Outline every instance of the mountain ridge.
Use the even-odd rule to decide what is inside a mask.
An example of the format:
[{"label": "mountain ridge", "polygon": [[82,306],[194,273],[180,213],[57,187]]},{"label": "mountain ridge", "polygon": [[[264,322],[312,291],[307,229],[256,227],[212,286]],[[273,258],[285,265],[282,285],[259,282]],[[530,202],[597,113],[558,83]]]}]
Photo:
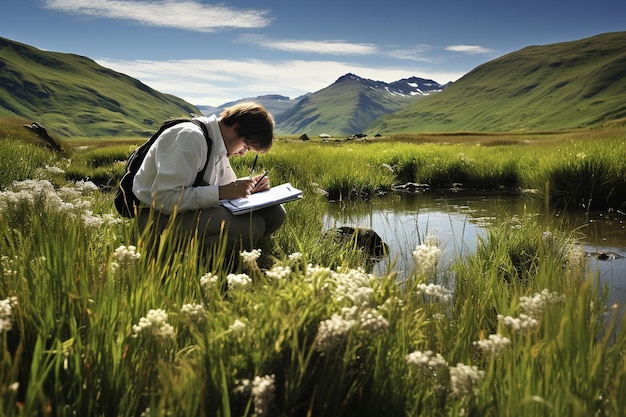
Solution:
[{"label": "mountain ridge", "polygon": [[318,135],[324,133],[334,135],[351,135],[360,133],[370,124],[380,116],[398,111],[413,101],[430,94],[439,93],[444,87],[434,81],[416,77],[407,78],[390,83],[366,79],[351,73],[347,73],[339,78],[331,85],[309,95],[302,99],[291,109],[281,114],[276,116],[276,131],[281,134],[297,134]]},{"label": "mountain ridge", "polygon": [[[256,100],[270,108],[275,117],[277,134],[337,135],[436,132],[510,132],[589,128],[626,119],[626,32],[613,32],[574,41],[527,47],[480,65],[455,82],[441,85],[431,80],[412,77],[388,83],[366,79],[352,73],[343,74],[332,84],[318,91],[292,100],[277,93],[234,101]],[[0,115],[12,115],[39,122],[55,135],[91,137],[147,137],[164,119],[202,113],[200,108],[172,95],[160,93],[136,79],[100,66],[90,59],[79,55],[45,51],[0,37]]]},{"label": "mountain ridge", "polygon": [[626,118],[626,32],[613,32],[578,40],[547,45],[530,46],[495,59],[477,67],[440,93],[415,102],[396,113],[382,117],[368,126],[368,130],[389,133],[449,132],[456,131],[503,132],[574,129],[595,127],[611,121]]}]

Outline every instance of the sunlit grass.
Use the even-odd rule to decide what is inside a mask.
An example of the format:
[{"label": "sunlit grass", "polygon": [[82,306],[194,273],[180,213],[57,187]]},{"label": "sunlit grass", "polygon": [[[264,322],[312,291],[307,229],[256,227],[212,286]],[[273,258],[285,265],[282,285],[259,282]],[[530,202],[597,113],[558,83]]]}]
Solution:
[{"label": "sunlit grass", "polygon": [[[600,161],[613,176],[620,156],[604,155],[623,139],[608,137],[602,144],[591,138],[574,141],[562,140],[545,143],[484,146],[469,142],[450,145],[398,142],[327,144],[279,140],[270,153],[260,156],[258,170],[269,168],[273,184],[288,181],[305,190],[304,199],[287,204],[288,219],[259,255],[251,252],[236,267],[223,263],[219,247],[205,254],[197,240],[183,241],[167,235],[153,248],[132,222],[113,214],[111,195],[89,180],[99,170],[117,168],[127,146],[75,150],[68,158],[26,144],[21,154],[36,155],[13,167],[0,165],[1,172],[18,172],[0,188],[0,412],[6,417],[32,415],[129,416],[354,416],[537,416],[615,416],[626,410],[626,330],[619,325],[618,309],[605,305],[606,289],[600,287],[573,235],[537,218],[522,218],[491,227],[474,251],[444,270],[437,262],[439,251],[436,237],[427,235],[411,255],[416,263],[399,282],[393,269],[376,277],[363,268],[366,259],[358,249],[323,238],[322,216],[329,197],[344,199],[375,198],[376,193],[402,181],[423,181],[441,171],[442,184],[463,175],[466,181],[501,186],[499,176],[517,178],[518,187],[544,184],[557,167],[573,164],[573,173],[597,166],[584,160]],[[253,155],[233,161],[240,174],[247,174]],[[82,181],[69,176],[73,169],[86,173]],[[582,146],[587,158],[578,157]]]}]

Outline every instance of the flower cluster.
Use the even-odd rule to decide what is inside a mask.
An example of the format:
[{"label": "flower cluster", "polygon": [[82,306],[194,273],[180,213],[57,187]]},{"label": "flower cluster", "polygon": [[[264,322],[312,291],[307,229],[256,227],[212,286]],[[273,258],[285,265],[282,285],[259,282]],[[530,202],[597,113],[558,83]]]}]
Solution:
[{"label": "flower cluster", "polygon": [[255,411],[256,416],[265,416],[270,415],[270,409],[275,397],[275,375],[267,375],[262,377],[257,376],[252,382],[252,394]]},{"label": "flower cluster", "polygon": [[117,269],[128,270],[133,266],[137,260],[141,258],[141,254],[136,251],[136,247],[132,245],[126,246],[121,244],[114,252],[111,256],[113,260],[111,263],[111,269],[114,273]]},{"label": "flower cluster", "polygon": [[515,318],[511,316],[504,316],[498,313],[497,317],[498,321],[505,326],[513,329],[514,330],[528,330],[536,328],[539,324],[537,320],[532,317],[525,314],[520,314],[518,318]]},{"label": "flower cluster", "polygon": [[197,324],[201,324],[205,322],[207,313],[205,307],[201,304],[192,303],[190,304],[186,304],[182,306],[181,310],[181,314],[188,319]]},{"label": "flower cluster", "polygon": [[251,251],[244,251],[240,252],[240,256],[246,266],[253,268],[257,267],[257,261],[260,256],[261,256],[262,250],[260,249],[254,249]]},{"label": "flower cluster", "polygon": [[291,268],[288,266],[278,265],[276,265],[269,270],[265,272],[265,275],[269,278],[277,280],[280,280],[288,278],[291,273]]},{"label": "flower cluster", "polygon": [[520,298],[520,307],[522,312],[534,318],[540,318],[546,305],[563,301],[565,297],[555,292],[551,292],[547,289],[543,289],[540,293],[536,293],[530,297],[524,296]]},{"label": "flower cluster", "polygon": [[148,334],[158,338],[162,338],[165,339],[174,337],[174,329],[167,321],[168,315],[163,309],[151,309],[148,313],[146,317],[142,317],[137,325],[133,325],[132,329],[133,333],[133,337],[137,337],[141,334]]},{"label": "flower cluster", "polygon": [[405,357],[407,364],[418,369],[419,371],[424,372],[432,373],[436,372],[440,368],[448,366],[447,362],[439,353],[435,353],[429,350],[423,352],[419,351],[415,351],[409,354]]},{"label": "flower cluster", "polygon": [[212,288],[216,286],[219,280],[218,276],[212,273],[208,272],[201,277],[200,282],[201,288],[206,292],[204,293],[209,292]]},{"label": "flower cluster", "polygon": [[295,262],[299,261],[301,260],[303,255],[302,254],[301,252],[294,252],[288,256],[288,261]]},{"label": "flower cluster", "polygon": [[236,333],[241,333],[245,331],[246,329],[246,324],[238,319],[236,319],[229,327],[229,332]]},{"label": "flower cluster", "polygon": [[34,179],[13,182],[11,190],[0,192],[0,213],[7,213],[17,221],[22,221],[24,215],[29,212],[46,213],[55,213],[67,216],[71,219],[81,219],[84,225],[89,227],[114,224],[123,221],[118,217],[108,214],[97,216],[90,211],[91,201],[81,198],[86,194],[98,191],[98,187],[91,181],[79,181],[70,186],[61,187],[57,189],[50,181]]},{"label": "flower cluster", "polygon": [[356,320],[352,319],[347,319],[339,314],[333,314],[330,319],[324,320],[319,324],[317,334],[314,343],[315,349],[321,352],[329,353],[345,341],[350,331],[356,325]]},{"label": "flower cluster", "polygon": [[324,353],[328,353],[340,346],[347,338],[350,331],[354,328],[359,328],[363,330],[368,334],[374,334],[386,331],[389,326],[388,322],[377,310],[370,308],[360,308],[356,306],[342,308],[341,314],[333,314],[330,319],[324,320],[319,324],[318,329],[314,343],[315,349]]},{"label": "flower cluster", "polygon": [[434,276],[439,258],[441,254],[441,250],[438,246],[438,241],[434,236],[430,235],[426,237],[424,243],[417,246],[413,252],[413,256],[415,264],[415,272],[416,276],[424,278],[430,278]]},{"label": "flower cluster", "polygon": [[253,380],[245,379],[240,382],[240,386],[237,391],[251,394],[254,407],[254,415],[258,417],[269,416],[273,402],[274,402],[276,389],[275,384],[275,375],[267,375],[262,377],[256,376]]},{"label": "flower cluster", "polygon": [[1,255],[0,258],[0,266],[2,273],[6,276],[16,276],[18,273],[17,267],[18,268],[20,264],[20,260],[16,255],[12,258],[5,255]]},{"label": "flower cluster", "polygon": [[437,299],[443,302],[449,302],[452,298],[452,294],[450,290],[440,285],[434,284],[425,284],[421,283],[417,285],[417,290],[418,294],[422,294],[430,299]]},{"label": "flower cluster", "polygon": [[460,363],[453,367],[449,367],[450,375],[450,386],[452,393],[452,395],[458,398],[473,396],[477,391],[477,385],[484,379],[485,373],[484,371],[480,370],[475,366],[471,366]]},{"label": "flower cluster", "polygon": [[252,282],[251,278],[247,274],[243,273],[239,274],[231,274],[233,273],[227,275],[226,279],[228,284],[228,288],[235,290],[240,289],[238,290],[243,290],[250,286]]},{"label": "flower cluster", "polygon": [[484,339],[474,342],[474,345],[480,349],[483,353],[492,355],[497,356],[500,352],[503,349],[511,344],[511,340],[498,334],[490,334],[488,339]]},{"label": "flower cluster", "polygon": [[566,267],[566,276],[571,277],[581,277],[583,274],[587,265],[586,254],[583,245],[575,245],[569,250],[568,257]]},{"label": "flower cluster", "polygon": [[361,268],[356,269],[342,269],[331,274],[331,280],[336,284],[335,291],[336,297],[338,301],[349,300],[355,305],[359,306],[364,304],[368,304],[374,291],[369,286],[375,276],[367,273]]},{"label": "flower cluster", "polygon": [[0,333],[4,333],[10,331],[13,327],[13,310],[17,305],[17,297],[10,297],[0,301]]},{"label": "flower cluster", "polygon": [[359,308],[356,306],[352,306],[354,307],[341,309],[345,318],[354,319],[361,329],[365,330],[368,334],[374,334],[384,332],[389,329],[389,323],[376,309],[370,308]]}]

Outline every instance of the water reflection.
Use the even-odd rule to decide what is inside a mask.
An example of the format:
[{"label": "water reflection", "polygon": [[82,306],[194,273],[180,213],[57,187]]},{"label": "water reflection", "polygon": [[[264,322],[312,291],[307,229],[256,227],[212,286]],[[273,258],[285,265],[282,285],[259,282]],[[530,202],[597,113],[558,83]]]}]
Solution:
[{"label": "water reflection", "polygon": [[485,231],[487,226],[503,220],[542,215],[551,216],[567,230],[576,230],[586,247],[586,251],[592,253],[611,253],[625,258],[601,260],[590,258],[591,266],[597,268],[601,282],[610,288],[608,304],[616,303],[623,305],[626,300],[626,214],[618,212],[593,214],[552,212],[546,209],[540,201],[510,193],[448,192],[430,192],[422,194],[394,194],[364,203],[354,204],[333,203],[329,205],[323,222],[327,229],[347,225],[373,228],[390,247],[390,256],[378,264],[375,269],[376,274],[383,274],[392,268],[401,277],[410,271],[412,264],[412,252],[429,232],[437,234],[441,242],[443,268],[447,266],[457,258],[473,253],[478,239]]}]

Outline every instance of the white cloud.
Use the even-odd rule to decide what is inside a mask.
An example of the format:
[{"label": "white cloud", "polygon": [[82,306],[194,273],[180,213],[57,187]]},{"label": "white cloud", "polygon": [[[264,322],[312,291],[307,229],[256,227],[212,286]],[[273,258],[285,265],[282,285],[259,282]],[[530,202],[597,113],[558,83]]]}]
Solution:
[{"label": "white cloud", "polygon": [[259,28],[267,26],[270,20],[267,16],[269,12],[265,10],[237,9],[222,4],[216,5],[204,4],[194,0],[160,0],[138,1],[106,0],[45,0],[45,6],[50,9],[90,16],[106,18],[132,20],[149,26],[170,27],[201,32],[212,32],[219,29],[232,28]]},{"label": "white cloud", "polygon": [[311,53],[337,55],[369,55],[378,53],[379,49],[376,45],[364,43],[354,43],[338,40],[315,41],[311,40],[272,40],[261,36],[251,35],[245,35],[240,37],[241,41],[252,43],[265,48],[289,52],[300,53]]},{"label": "white cloud", "polygon": [[428,45],[418,45],[414,47],[409,49],[395,50],[388,50],[387,55],[395,59],[407,60],[423,62],[431,62],[435,61],[431,58],[426,56],[426,53],[433,49]]},{"label": "white cloud", "polygon": [[469,54],[486,54],[494,52],[493,50],[479,46],[469,45],[452,45],[445,48],[446,50],[454,52],[459,52]]},{"label": "white cloud", "polygon": [[96,59],[99,64],[137,79],[161,92],[175,95],[195,105],[209,105],[216,106],[238,99],[268,94],[280,94],[294,98],[306,93],[315,92],[328,86],[347,73],[354,73],[362,77],[380,81],[390,82],[413,76],[431,79],[443,84],[449,81],[456,81],[464,73],[452,72],[435,72],[413,67],[376,67],[329,60],[311,61],[298,60],[278,61],[267,61],[251,59],[243,60],[191,60],[149,61],[144,60],[128,61]]}]

